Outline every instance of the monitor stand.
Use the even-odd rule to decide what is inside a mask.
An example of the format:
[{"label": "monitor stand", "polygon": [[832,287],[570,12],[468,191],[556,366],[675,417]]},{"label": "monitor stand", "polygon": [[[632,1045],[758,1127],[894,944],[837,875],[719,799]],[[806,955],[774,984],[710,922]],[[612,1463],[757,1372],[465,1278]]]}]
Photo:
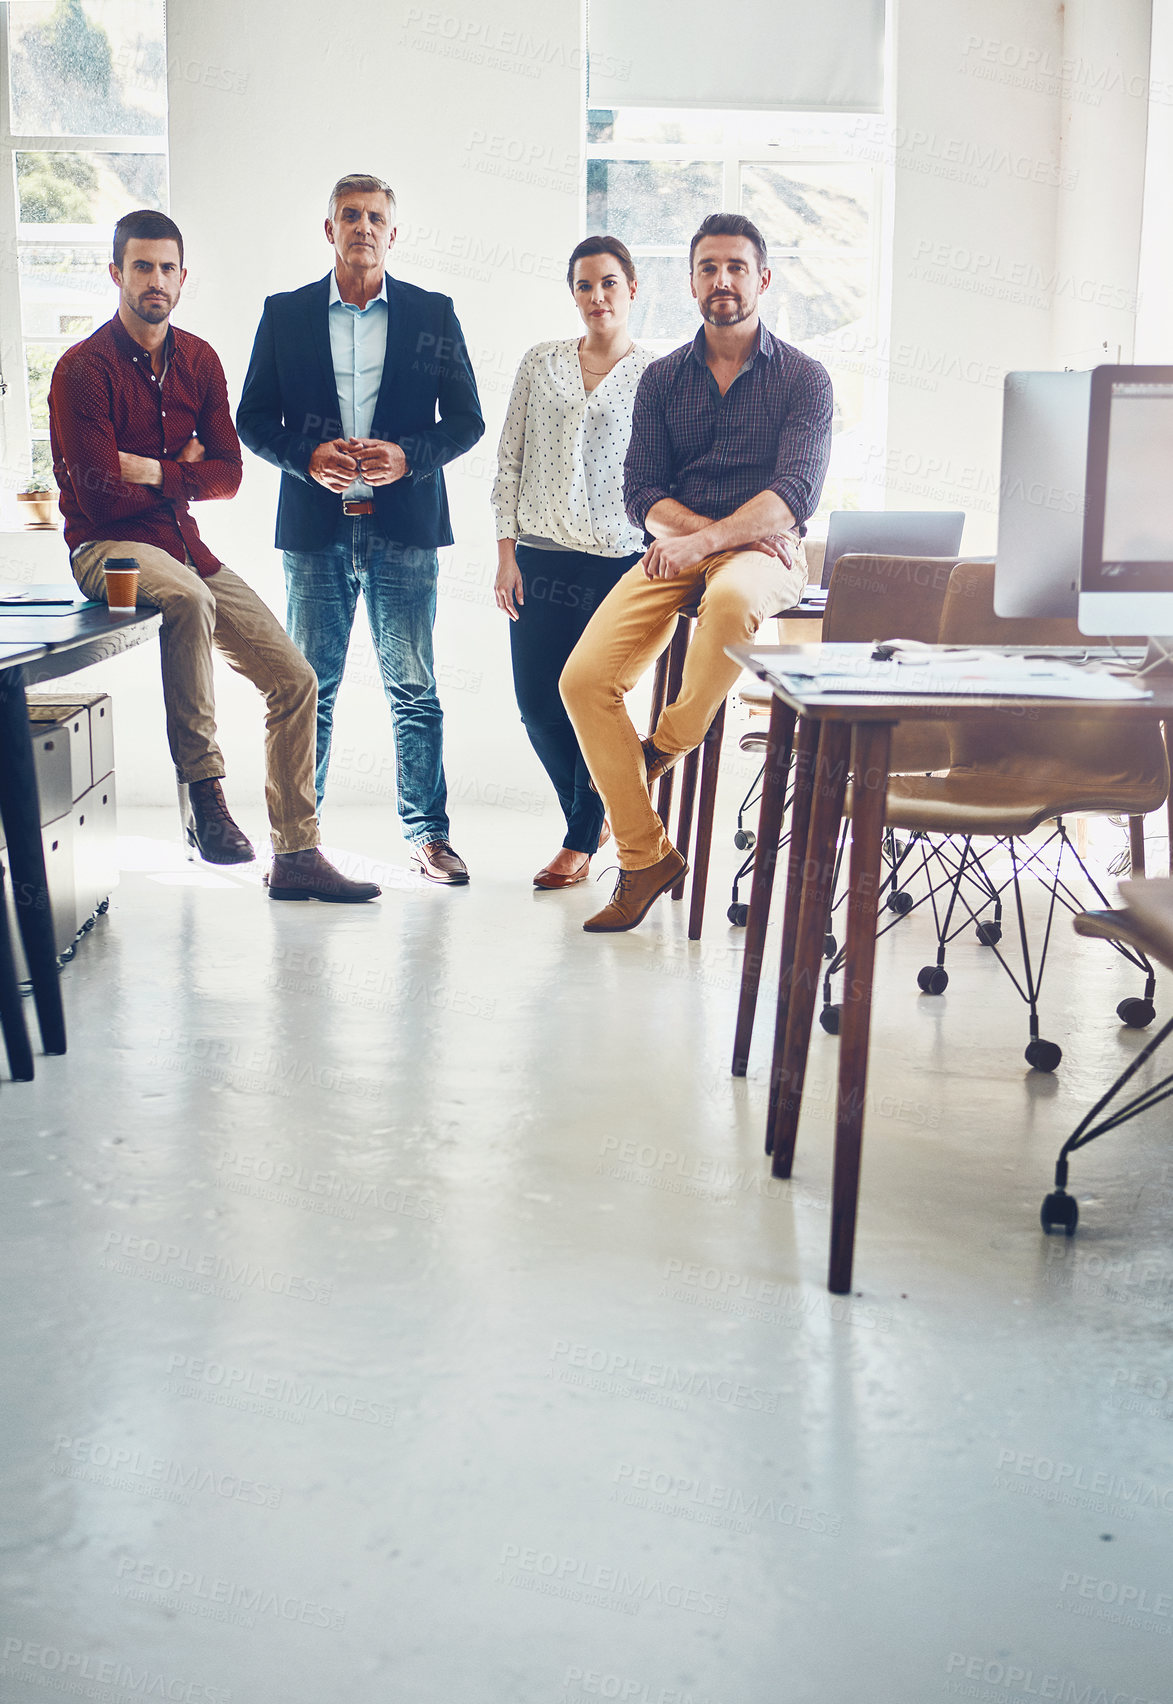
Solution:
[{"label": "monitor stand", "polygon": [[1138,672],[1149,678],[1168,681],[1173,681],[1173,637],[1149,636],[1147,645],[1146,654]]}]

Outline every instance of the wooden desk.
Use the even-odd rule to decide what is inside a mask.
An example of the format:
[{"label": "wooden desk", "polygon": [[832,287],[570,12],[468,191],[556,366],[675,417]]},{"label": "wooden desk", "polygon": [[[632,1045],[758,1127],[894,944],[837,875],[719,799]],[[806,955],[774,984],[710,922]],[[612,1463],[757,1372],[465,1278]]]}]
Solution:
[{"label": "wooden desk", "polygon": [[[161,618],[154,610],[112,616],[103,604],[85,604],[68,608],[44,606],[0,609],[0,810],[7,838],[7,859],[43,1047],[46,1053],[64,1053],[66,1038],[41,837],[40,805],[25,697],[26,686],[66,676],[145,642],[159,627]],[[18,1027],[5,1025],[10,1038],[15,1033],[20,1070],[14,1060],[14,1075],[32,1077],[31,1051],[18,1045],[24,1021],[17,1002]]]},{"label": "wooden desk", "polygon": [[[892,727],[904,720],[938,720],[951,714],[992,717],[1026,710],[1040,718],[1087,712],[1087,701],[1006,697],[988,698],[818,692],[769,684],[773,693],[758,841],[760,853],[752,885],[732,1068],[734,1075],[745,1075],[758,991],[787,777],[793,755],[795,779],[766,1145],[775,1177],[791,1175],[816,998],[837,841],[849,775],[853,786],[851,849],[846,913],[845,976],[841,1010],[828,1288],[842,1294],[851,1288],[866,1087],[877,910]],[[1142,701],[1096,703],[1096,713],[1137,722],[1173,721],[1173,684],[1161,683]],[[817,654],[813,646],[729,647],[728,656],[763,679],[751,658],[765,653],[781,660]],[[843,651],[866,658],[872,646],[842,646]]]}]

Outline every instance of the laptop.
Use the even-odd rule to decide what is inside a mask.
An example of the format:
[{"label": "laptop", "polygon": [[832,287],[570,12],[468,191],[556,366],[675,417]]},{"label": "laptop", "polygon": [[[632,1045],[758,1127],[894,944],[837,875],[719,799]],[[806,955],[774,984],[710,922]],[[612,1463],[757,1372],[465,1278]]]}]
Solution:
[{"label": "laptop", "polygon": [[821,580],[818,586],[808,585],[797,607],[801,610],[824,607],[834,565],[841,555],[860,553],[864,554],[956,558],[959,552],[965,519],[963,511],[867,511],[839,510],[830,513]]}]

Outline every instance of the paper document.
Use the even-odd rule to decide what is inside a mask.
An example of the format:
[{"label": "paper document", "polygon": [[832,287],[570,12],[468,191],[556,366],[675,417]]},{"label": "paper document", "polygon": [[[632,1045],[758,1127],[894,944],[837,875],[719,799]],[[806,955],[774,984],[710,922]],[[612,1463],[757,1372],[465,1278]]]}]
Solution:
[{"label": "paper document", "polygon": [[754,653],[751,666],[759,675],[785,688],[806,694],[889,694],[903,696],[1028,697],[1093,701],[1142,701],[1152,694],[1130,681],[1107,673],[1080,668],[1067,661],[969,651],[950,652],[935,648],[912,654],[906,651],[897,657],[877,659],[861,647],[851,647],[851,655],[829,646],[792,660],[773,653]]}]

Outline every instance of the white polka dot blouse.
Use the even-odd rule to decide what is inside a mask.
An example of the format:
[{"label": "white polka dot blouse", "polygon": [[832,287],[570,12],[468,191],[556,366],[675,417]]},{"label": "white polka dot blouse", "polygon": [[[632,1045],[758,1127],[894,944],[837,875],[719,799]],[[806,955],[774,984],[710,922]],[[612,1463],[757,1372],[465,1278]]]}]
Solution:
[{"label": "white polka dot blouse", "polygon": [[643,548],[643,533],[629,522],[623,503],[624,462],[631,431],[633,405],[640,376],[656,355],[637,344],[589,394],[584,388],[578,357],[578,339],[541,342],[523,356],[513,387],[498,449],[498,470],[492,493],[497,539],[527,536],[547,539],[568,549],[618,558]]}]

